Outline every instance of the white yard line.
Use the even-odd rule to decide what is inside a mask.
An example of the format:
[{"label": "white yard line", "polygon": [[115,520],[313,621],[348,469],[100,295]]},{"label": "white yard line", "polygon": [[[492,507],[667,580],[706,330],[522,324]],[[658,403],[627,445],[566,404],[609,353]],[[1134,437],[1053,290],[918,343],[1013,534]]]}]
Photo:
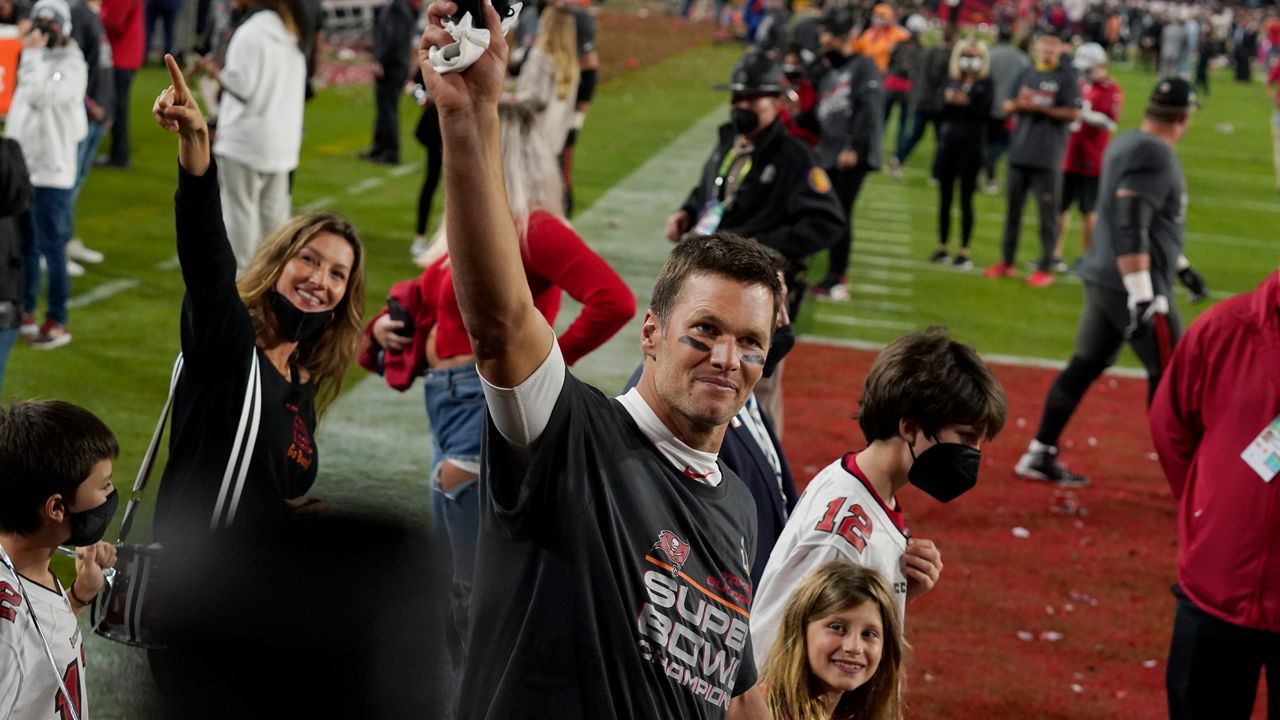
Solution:
[{"label": "white yard line", "polygon": [[140,280],[131,278],[121,278],[105,282],[86,292],[70,297],[67,302],[68,309],[80,309],[104,301],[114,296],[138,286]]}]

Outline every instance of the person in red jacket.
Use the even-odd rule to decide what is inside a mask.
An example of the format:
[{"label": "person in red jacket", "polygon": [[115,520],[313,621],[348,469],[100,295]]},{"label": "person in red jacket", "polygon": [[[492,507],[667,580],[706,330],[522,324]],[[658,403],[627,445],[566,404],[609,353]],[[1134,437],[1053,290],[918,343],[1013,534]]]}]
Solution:
[{"label": "person in red jacket", "polygon": [[129,140],[129,114],[130,90],[134,75],[144,60],[144,11],[143,0],[101,0],[100,15],[111,49],[114,66],[114,106],[112,113],[111,147],[109,157],[105,164],[110,167],[127,168],[132,164]]},{"label": "person in red jacket", "polygon": [[1280,405],[1280,272],[1272,272],[1256,290],[1227,299],[1205,312],[1180,340],[1151,406],[1149,420],[1154,443],[1178,507],[1178,551],[1175,617],[1166,680],[1170,718],[1250,718],[1260,675],[1265,666],[1271,718],[1280,710],[1280,545]]},{"label": "person in red jacket", "polygon": [[1053,255],[1055,269],[1061,270],[1064,244],[1072,205],[1078,205],[1082,217],[1082,234],[1081,257],[1088,251],[1097,217],[1096,209],[1099,177],[1101,173],[1103,156],[1112,134],[1116,129],[1123,102],[1122,88],[1108,75],[1106,51],[1097,43],[1086,43],[1076,50],[1072,66],[1081,73],[1080,90],[1083,105],[1079,119],[1072,127],[1063,159],[1063,187],[1058,234]]},{"label": "person in red jacket", "polygon": [[[362,365],[376,372],[384,371],[389,385],[404,391],[425,370],[424,392],[431,434],[432,458],[433,517],[451,556],[453,578],[447,635],[455,672],[458,678],[466,658],[471,587],[480,513],[477,481],[486,408],[476,358],[458,304],[443,228],[429,251],[418,260],[427,266],[419,280],[396,285],[386,308],[365,329],[370,342],[359,358]],[[553,154],[535,131],[536,118],[528,108],[516,103],[499,104],[506,193],[521,242],[525,271],[536,308],[553,325],[560,307],[562,289],[584,306],[580,314],[557,339],[566,364],[571,365],[615,334],[636,314],[635,296],[623,281],[568,225],[563,216],[562,186]]]}]

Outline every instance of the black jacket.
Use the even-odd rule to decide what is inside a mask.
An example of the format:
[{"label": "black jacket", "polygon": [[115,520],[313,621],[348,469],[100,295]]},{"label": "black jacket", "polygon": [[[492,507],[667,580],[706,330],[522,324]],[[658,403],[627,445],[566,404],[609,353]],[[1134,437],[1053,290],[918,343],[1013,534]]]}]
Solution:
[{"label": "black jacket", "polygon": [[29,207],[32,192],[27,169],[18,142],[8,138],[0,138],[0,330],[18,327],[21,320],[24,279],[20,232],[16,220],[17,216]]},{"label": "black jacket", "polygon": [[[844,230],[844,212],[826,174],[818,166],[811,150],[800,141],[788,134],[781,120],[775,120],[759,140],[753,153],[750,169],[740,185],[732,202],[726,208],[718,229],[755,239],[785,256],[791,262],[793,273],[803,268],[805,257],[833,245]],[[719,128],[719,139],[705,166],[699,182],[693,189],[682,207],[689,215],[693,226],[708,204],[718,200],[717,183],[724,159],[733,146],[735,134],[732,124],[726,123]]]},{"label": "black jacket", "polygon": [[827,71],[818,84],[818,99],[814,108],[821,130],[817,153],[819,161],[825,169],[835,168],[839,152],[849,149],[857,152],[860,166],[870,170],[879,170],[882,162],[883,111],[885,95],[879,70],[868,56],[858,54],[848,57],[842,64]]},{"label": "black jacket", "polygon": [[780,492],[777,477],[764,454],[746,426],[736,426],[736,419],[730,422],[720,449],[719,457],[746,485],[755,499],[757,514],[757,532],[756,553],[751,565],[751,574],[757,581],[761,578],[770,555],[798,499],[798,493],[787,461],[770,420],[764,417],[765,426],[776,449],[782,470],[782,487]]},{"label": "black jacket", "polygon": [[374,37],[373,58],[384,67],[385,77],[407,77],[410,69],[410,49],[415,29],[415,18],[407,0],[392,0],[378,10],[374,26]]}]

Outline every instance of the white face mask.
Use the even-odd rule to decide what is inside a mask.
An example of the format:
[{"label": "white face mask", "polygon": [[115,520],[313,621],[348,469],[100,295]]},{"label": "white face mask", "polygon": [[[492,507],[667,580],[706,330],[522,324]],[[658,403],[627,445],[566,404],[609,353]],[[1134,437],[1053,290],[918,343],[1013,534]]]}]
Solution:
[{"label": "white face mask", "polygon": [[981,70],[982,62],[980,58],[974,57],[961,57],[958,61],[958,68],[964,72],[977,72]]}]

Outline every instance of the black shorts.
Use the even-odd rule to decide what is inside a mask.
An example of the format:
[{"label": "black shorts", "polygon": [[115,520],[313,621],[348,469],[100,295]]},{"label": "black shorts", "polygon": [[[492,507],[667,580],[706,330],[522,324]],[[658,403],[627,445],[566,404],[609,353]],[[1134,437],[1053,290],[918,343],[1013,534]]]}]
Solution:
[{"label": "black shorts", "polygon": [[1099,178],[1067,172],[1063,177],[1063,188],[1060,212],[1065,213],[1075,204],[1079,206],[1081,213],[1087,215],[1095,212],[1099,183]]}]

